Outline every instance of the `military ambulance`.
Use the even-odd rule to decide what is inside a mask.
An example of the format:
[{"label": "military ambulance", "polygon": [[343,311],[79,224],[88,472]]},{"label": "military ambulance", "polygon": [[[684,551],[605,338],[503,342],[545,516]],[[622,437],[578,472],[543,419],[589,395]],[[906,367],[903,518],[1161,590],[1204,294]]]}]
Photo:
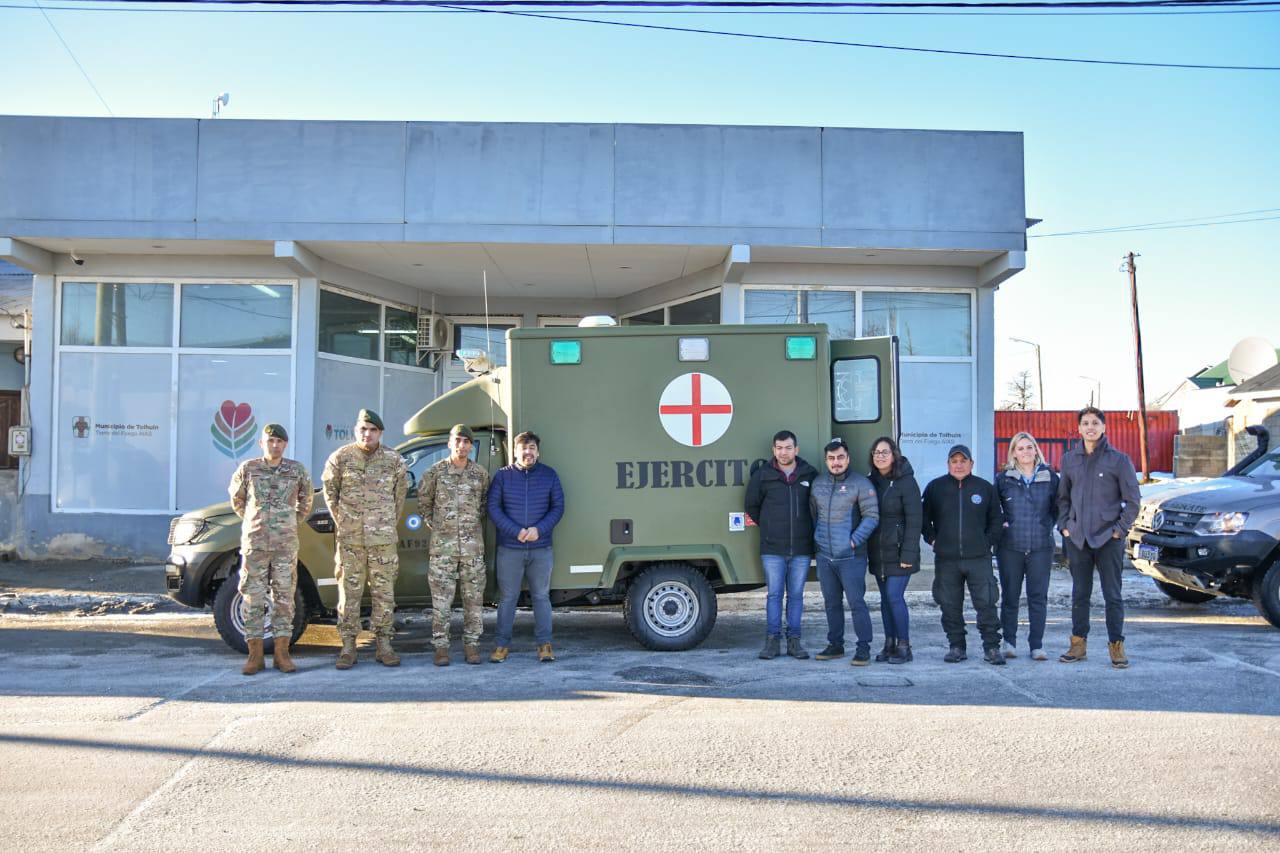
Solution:
[{"label": "military ambulance", "polygon": [[[528,429],[542,437],[541,460],[558,471],[566,497],[566,513],[554,532],[553,605],[621,604],[627,627],[641,644],[655,650],[684,650],[698,645],[714,627],[717,595],[760,588],[765,582],[758,551],[758,533],[743,514],[745,487],[753,469],[769,460],[773,433],[786,428],[797,434],[802,455],[821,469],[821,447],[835,435],[849,442],[856,469],[864,468],[868,445],[879,435],[897,435],[897,341],[892,337],[831,341],[824,325],[713,326],[518,329],[507,332],[508,366],[490,370],[478,359],[474,379],[432,401],[404,425],[411,438],[400,446],[415,484],[427,467],[447,455],[447,432],[454,423],[467,423],[475,433],[475,458],[492,472],[507,463],[509,437]],[[167,583],[173,598],[194,607],[212,606],[221,635],[233,648],[244,650],[237,584],[239,521],[223,503],[184,515],[173,523]],[[338,590],[333,575],[333,523],[318,494],[317,506],[301,533],[296,639],[309,621],[332,621]],[[405,610],[430,606],[426,577],[429,534],[417,514],[412,487],[401,526],[397,607]],[[486,551],[492,565],[494,532],[488,527]],[[497,597],[491,570],[487,600]]]}]

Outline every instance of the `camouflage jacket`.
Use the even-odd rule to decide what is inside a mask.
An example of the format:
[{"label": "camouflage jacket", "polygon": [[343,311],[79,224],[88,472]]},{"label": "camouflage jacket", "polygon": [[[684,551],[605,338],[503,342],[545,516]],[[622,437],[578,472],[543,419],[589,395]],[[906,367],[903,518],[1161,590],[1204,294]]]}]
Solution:
[{"label": "camouflage jacket", "polygon": [[427,526],[431,529],[430,556],[482,556],[484,548],[482,526],[485,510],[489,476],[484,467],[470,459],[462,469],[456,468],[447,458],[432,465],[424,474],[418,492],[419,512]]},{"label": "camouflage jacket", "polygon": [[273,469],[263,457],[245,460],[235,471],[228,488],[233,509],[242,519],[241,550],[294,550],[298,547],[297,526],[312,511],[313,487],[308,473],[303,465],[295,460],[283,459]]},{"label": "camouflage jacket", "polygon": [[335,523],[339,543],[357,547],[396,544],[398,540],[398,526],[408,487],[406,465],[398,452],[384,445],[371,453],[364,452],[355,442],[343,446],[330,455],[324,467],[322,485],[326,501]]}]

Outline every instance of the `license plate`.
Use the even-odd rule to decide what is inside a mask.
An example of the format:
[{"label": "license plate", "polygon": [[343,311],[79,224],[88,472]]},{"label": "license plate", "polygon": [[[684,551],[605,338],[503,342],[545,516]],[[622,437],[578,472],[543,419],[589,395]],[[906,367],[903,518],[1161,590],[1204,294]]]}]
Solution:
[{"label": "license plate", "polygon": [[1145,544],[1137,544],[1135,551],[1135,558],[1151,562],[1158,561],[1160,549],[1156,546]]}]

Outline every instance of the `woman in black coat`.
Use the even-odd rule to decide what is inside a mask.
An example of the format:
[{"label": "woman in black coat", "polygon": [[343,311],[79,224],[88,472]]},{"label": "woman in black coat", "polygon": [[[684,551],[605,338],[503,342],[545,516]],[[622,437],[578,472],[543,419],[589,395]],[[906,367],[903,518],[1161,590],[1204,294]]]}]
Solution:
[{"label": "woman in black coat", "polygon": [[885,639],[884,649],[875,657],[877,661],[901,664],[913,660],[909,637],[909,614],[905,599],[905,592],[910,576],[920,570],[920,549],[922,518],[921,493],[910,464],[892,438],[885,436],[873,442],[870,453],[870,478],[877,492],[880,514],[879,524],[868,542],[868,570],[874,576],[879,588]]}]

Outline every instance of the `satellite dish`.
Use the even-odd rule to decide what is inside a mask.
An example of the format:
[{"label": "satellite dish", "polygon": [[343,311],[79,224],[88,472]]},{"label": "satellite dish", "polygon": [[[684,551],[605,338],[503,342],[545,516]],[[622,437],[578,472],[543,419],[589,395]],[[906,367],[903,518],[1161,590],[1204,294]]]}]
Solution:
[{"label": "satellite dish", "polygon": [[1267,340],[1260,337],[1250,337],[1242,340],[1233,347],[1228,360],[1228,374],[1234,383],[1240,384],[1277,365],[1278,361],[1275,348]]}]

